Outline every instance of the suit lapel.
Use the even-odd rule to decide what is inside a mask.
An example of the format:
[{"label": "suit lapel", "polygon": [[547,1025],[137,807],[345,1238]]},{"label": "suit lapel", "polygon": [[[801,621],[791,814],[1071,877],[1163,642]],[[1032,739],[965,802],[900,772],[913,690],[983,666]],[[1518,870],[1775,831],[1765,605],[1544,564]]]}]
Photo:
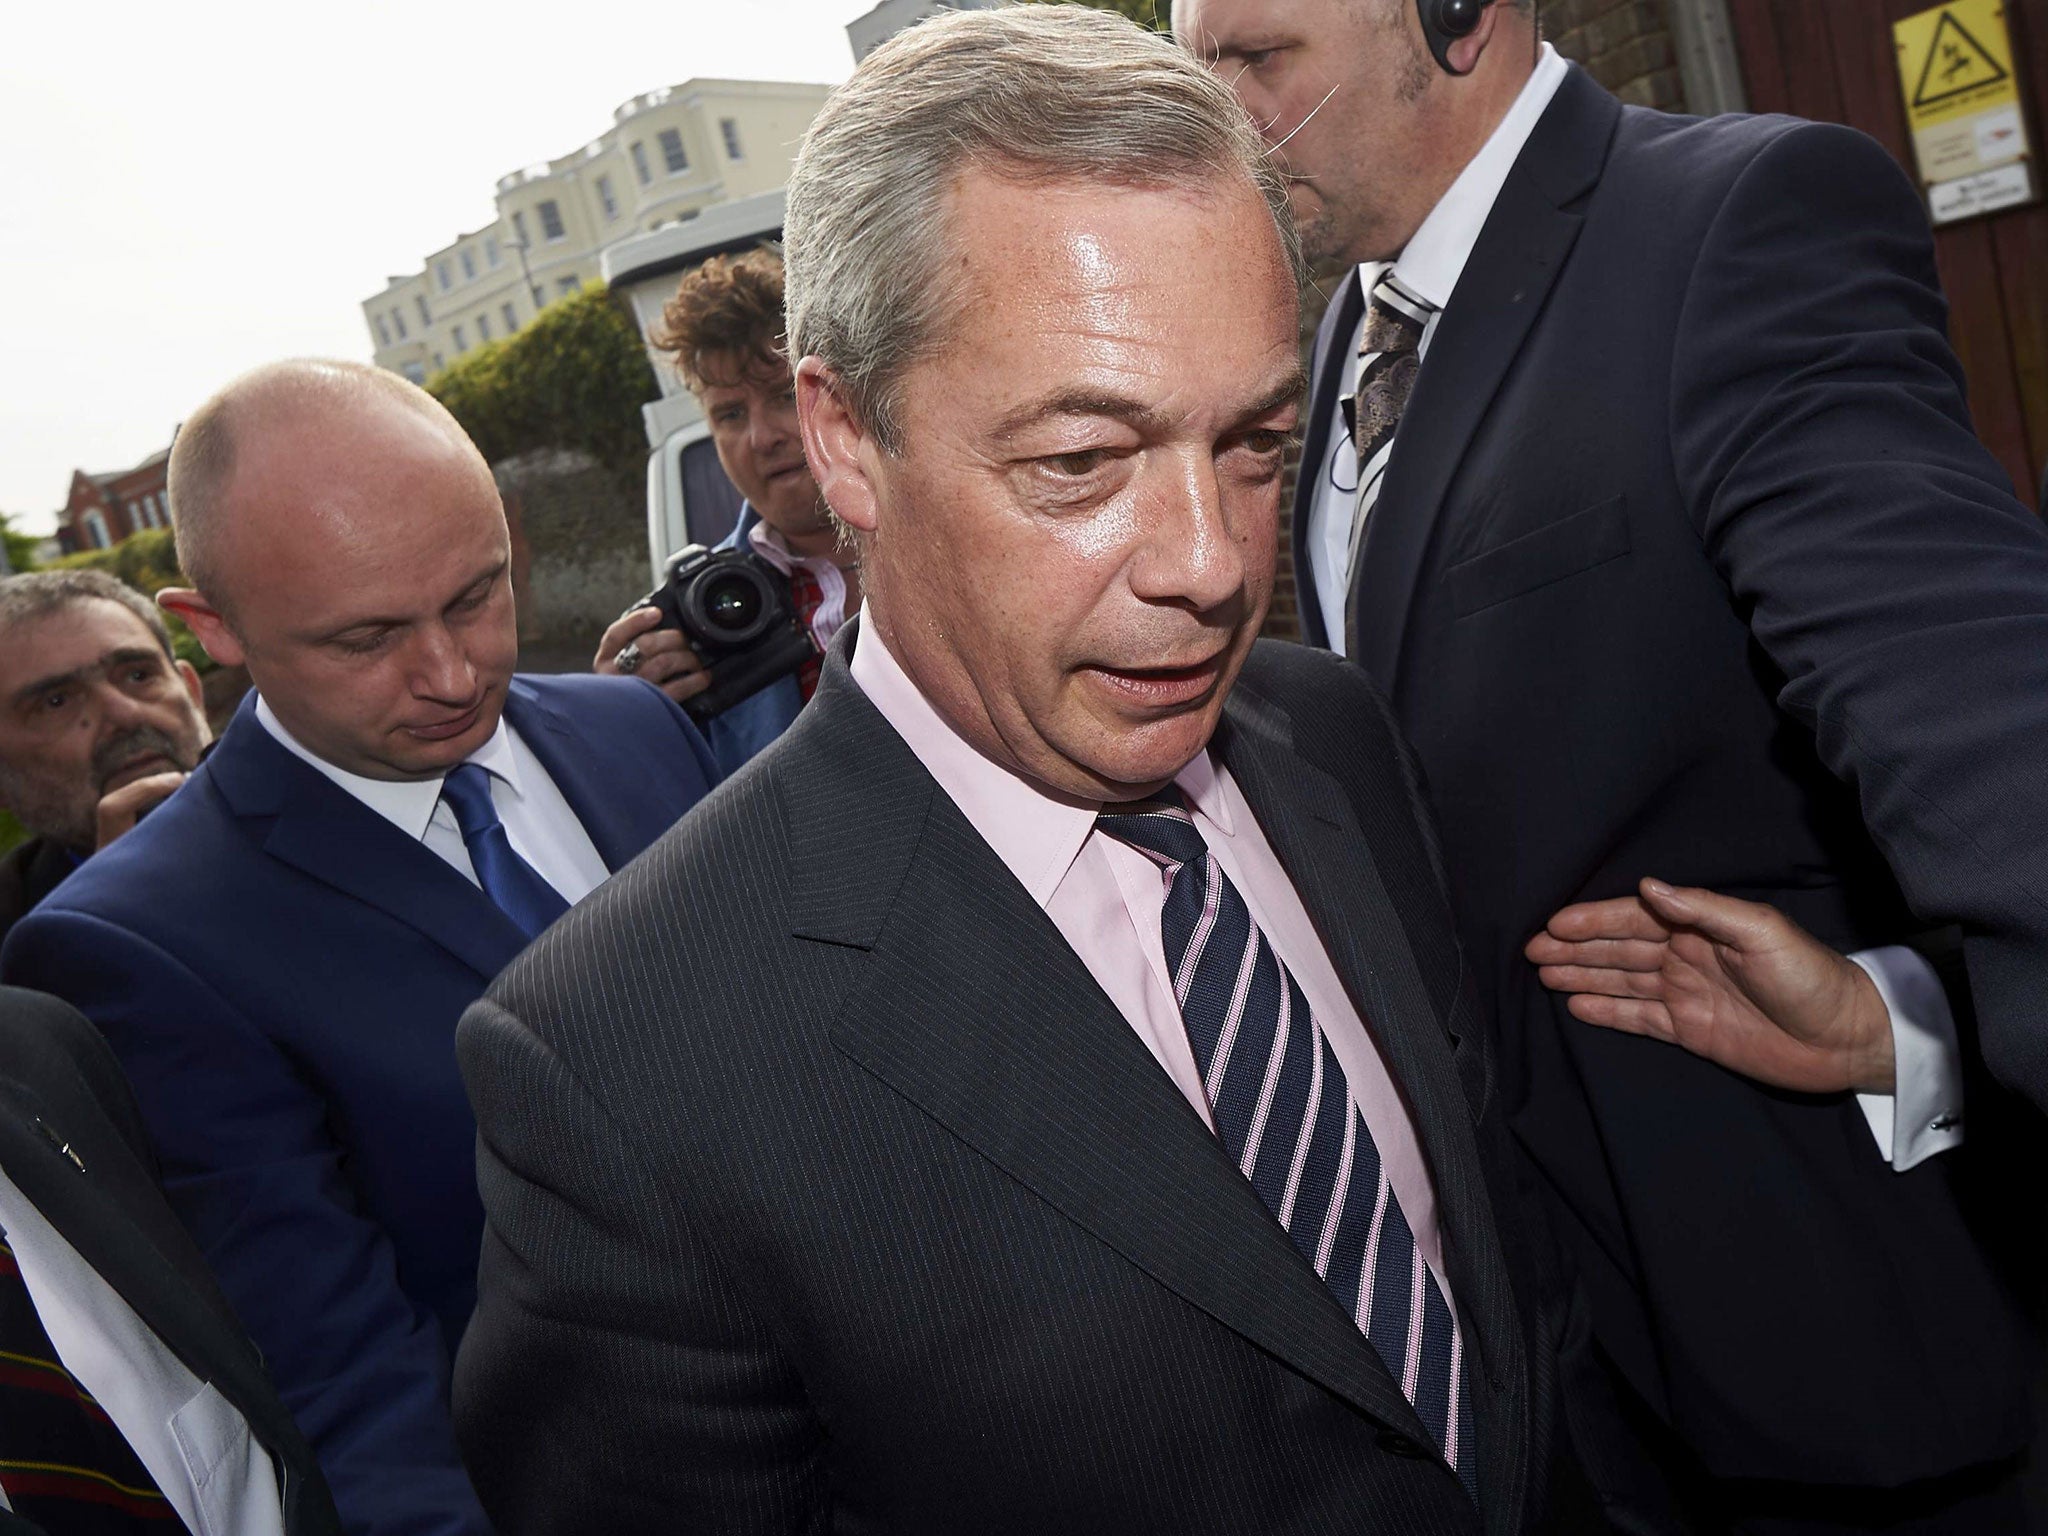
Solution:
[{"label": "suit lapel", "polygon": [[1469,445],[1566,261],[1583,221],[1575,205],[1598,180],[1620,107],[1614,99],[1573,65],[1505,181],[1433,336],[1358,555],[1348,651],[1392,692],[1398,690],[1398,666],[1409,613],[1445,500]]},{"label": "suit lapel", "polygon": [[1188,1302],[1382,1423],[1426,1444],[1415,1414],[1372,1350],[1052,924],[847,676],[848,626],[790,746],[777,760],[791,816],[793,930],[800,936],[869,952],[830,1030],[836,1047],[1033,1192]]},{"label": "suit lapel", "polygon": [[1291,524],[1298,607],[1306,643],[1327,647],[1333,626],[1342,626],[1343,615],[1323,615],[1314,576],[1310,538],[1313,505],[1333,448],[1331,426],[1351,340],[1364,311],[1364,298],[1355,269],[1347,269],[1318,329],[1312,362],[1308,417],[1303,436],[1303,452],[1298,465]]},{"label": "suit lapel", "polygon": [[578,735],[572,722],[521,679],[515,677],[507,697],[506,717],[561,791],[609,871],[616,873],[667,830],[667,820],[648,826],[645,814],[654,801],[647,795],[620,794],[610,760]]},{"label": "suit lapel", "polygon": [[[1408,933],[1392,901],[1354,808],[1335,780],[1296,752],[1286,718],[1241,687],[1226,708],[1225,724],[1211,747],[1236,780],[1303,903],[1350,998],[1366,1020],[1408,1105],[1436,1188],[1438,1224],[1449,1278],[1467,1343],[1478,1357],[1471,1367],[1472,1381],[1517,1384],[1525,1380],[1524,1348],[1469,1104],[1454,1052],[1459,1042],[1452,1025],[1433,1004]],[[1506,1425],[1517,1422],[1519,1407],[1476,1437],[1483,1460],[1506,1453]],[[1516,1479],[1495,1477],[1492,1487],[1515,1486]]]},{"label": "suit lapel", "polygon": [[261,844],[268,854],[333,888],[413,927],[488,980],[505,967],[527,944],[526,935],[478,889],[434,853],[365,806],[276,742],[245,704],[205,765],[236,814],[254,823],[270,822]]}]

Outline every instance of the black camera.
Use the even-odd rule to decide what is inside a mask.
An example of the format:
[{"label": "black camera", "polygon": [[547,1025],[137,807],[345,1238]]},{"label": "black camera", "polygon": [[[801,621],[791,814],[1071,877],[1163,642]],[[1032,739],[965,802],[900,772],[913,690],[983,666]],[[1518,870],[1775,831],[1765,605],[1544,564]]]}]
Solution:
[{"label": "black camera", "polygon": [[791,603],[788,578],[753,552],[689,545],[670,558],[665,581],[636,606],[653,606],[662,613],[664,626],[680,629],[711,676],[711,686],[683,703],[692,717],[702,723],[816,659],[820,652]]}]

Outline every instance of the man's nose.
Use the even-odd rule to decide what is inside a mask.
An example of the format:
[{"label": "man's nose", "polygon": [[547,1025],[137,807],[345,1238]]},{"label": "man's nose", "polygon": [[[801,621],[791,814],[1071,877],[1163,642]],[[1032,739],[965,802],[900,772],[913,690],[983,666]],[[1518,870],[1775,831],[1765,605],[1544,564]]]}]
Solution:
[{"label": "man's nose", "polygon": [[1151,503],[1142,549],[1132,571],[1135,594],[1150,601],[1179,602],[1203,613],[1218,608],[1237,596],[1244,584],[1246,564],[1232,533],[1214,463],[1207,454],[1191,454],[1175,463],[1172,475],[1161,484]]},{"label": "man's nose", "polygon": [[446,626],[429,626],[423,630],[413,660],[413,691],[419,696],[449,702],[466,702],[474,696],[477,673],[465,649]]},{"label": "man's nose", "polygon": [[111,680],[103,680],[92,690],[96,706],[95,713],[101,731],[108,732],[128,729],[136,725],[151,723],[150,703]]},{"label": "man's nose", "polygon": [[748,429],[749,443],[754,452],[759,455],[781,447],[794,435],[795,419],[793,411],[787,413],[773,409],[759,409],[750,413]]}]

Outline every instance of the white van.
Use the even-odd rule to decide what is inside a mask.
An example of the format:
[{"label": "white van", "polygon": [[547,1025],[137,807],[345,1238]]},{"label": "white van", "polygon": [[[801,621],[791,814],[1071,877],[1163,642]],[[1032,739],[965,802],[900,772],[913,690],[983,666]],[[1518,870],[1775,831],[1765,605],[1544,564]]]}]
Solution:
[{"label": "white van", "polygon": [[[651,587],[663,581],[670,556],[688,544],[716,545],[732,532],[742,499],[723,472],[698,405],[667,356],[647,346],[663,396],[642,408],[651,449],[647,470],[647,521]],[[601,274],[610,290],[628,301],[644,341],[660,326],[662,312],[683,274],[715,256],[740,253],[781,237],[785,195],[779,190],[707,208],[699,216],[612,244],[600,253]]]}]

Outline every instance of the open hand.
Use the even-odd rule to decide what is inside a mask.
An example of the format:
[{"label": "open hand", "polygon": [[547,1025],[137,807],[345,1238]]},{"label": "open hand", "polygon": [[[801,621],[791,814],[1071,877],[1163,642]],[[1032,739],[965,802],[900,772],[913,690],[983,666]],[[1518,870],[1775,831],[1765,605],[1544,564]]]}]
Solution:
[{"label": "open hand", "polygon": [[630,610],[605,631],[593,663],[593,671],[601,674],[624,675],[616,660],[627,644],[636,645],[640,661],[630,674],[652,682],[679,704],[709,688],[712,679],[679,629],[662,627],[662,614],[652,606]]},{"label": "open hand", "polygon": [[1524,949],[1546,987],[1568,994],[1572,1015],[1600,1027],[1665,1040],[1759,1082],[1795,1091],[1892,1093],[1895,1085],[1890,1016],[1872,980],[1860,967],[1818,941],[1776,909],[1695,888],[1677,888],[1646,878],[1637,897],[1577,905],[1560,910]]}]

